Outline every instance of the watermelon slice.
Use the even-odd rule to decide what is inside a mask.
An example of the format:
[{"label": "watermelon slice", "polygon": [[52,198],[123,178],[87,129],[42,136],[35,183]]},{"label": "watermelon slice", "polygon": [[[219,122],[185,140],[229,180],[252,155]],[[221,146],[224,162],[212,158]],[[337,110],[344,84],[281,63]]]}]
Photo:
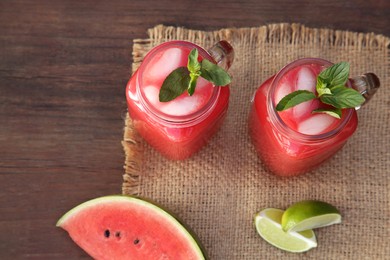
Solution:
[{"label": "watermelon slice", "polygon": [[96,259],[135,259],[139,260],[146,259],[183,259],[187,260],[194,259],[207,259],[199,244],[194,237],[179,221],[167,212],[154,204],[138,198],[128,196],[114,195],[97,198],[83,203],[69,211],[64,216],[59,219],[56,225],[66,230],[75,243],[77,244],[91,256]]}]

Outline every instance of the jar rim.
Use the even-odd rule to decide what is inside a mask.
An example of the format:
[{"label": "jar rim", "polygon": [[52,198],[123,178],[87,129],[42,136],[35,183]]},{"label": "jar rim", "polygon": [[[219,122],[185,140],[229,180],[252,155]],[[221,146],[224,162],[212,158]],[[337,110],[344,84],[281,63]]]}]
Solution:
[{"label": "jar rim", "polygon": [[[268,113],[272,120],[282,133],[299,140],[308,142],[328,139],[338,134],[346,125],[350,120],[353,113],[353,109],[346,109],[346,114],[339,120],[341,120],[336,127],[324,133],[314,135],[306,134],[297,131],[288,126],[279,115],[278,111],[276,111],[276,106],[274,98],[273,99],[275,93],[277,84],[284,74],[295,67],[307,64],[317,64],[319,63],[328,67],[334,64],[324,59],[318,58],[302,58],[293,61],[282,68],[273,78],[268,91],[268,101],[267,99],[268,107],[267,105]],[[352,87],[348,81],[347,86]]]},{"label": "jar rim", "polygon": [[186,41],[175,40],[171,41],[165,42],[155,47],[150,51],[147,54],[144,58],[142,63],[138,71],[136,79],[136,90],[138,94],[143,105],[150,115],[152,115],[163,123],[168,124],[174,124],[178,125],[185,124],[185,125],[194,124],[202,120],[209,115],[217,103],[218,98],[220,94],[221,88],[220,86],[213,86],[213,90],[211,95],[208,101],[202,106],[194,112],[188,114],[182,115],[173,115],[165,113],[158,109],[149,101],[141,87],[142,81],[143,70],[152,59],[154,55],[165,49],[177,46],[183,47],[184,46],[189,46],[190,49],[197,48],[200,56],[209,60],[215,62],[214,60],[208,52],[199,46],[193,43]]}]

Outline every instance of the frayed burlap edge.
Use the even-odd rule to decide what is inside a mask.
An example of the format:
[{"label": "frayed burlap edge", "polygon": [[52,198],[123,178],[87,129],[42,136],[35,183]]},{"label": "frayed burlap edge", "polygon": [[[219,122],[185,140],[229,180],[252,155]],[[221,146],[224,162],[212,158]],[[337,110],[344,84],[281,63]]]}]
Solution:
[{"label": "frayed burlap edge", "polygon": [[[326,47],[345,46],[354,47],[358,51],[363,48],[368,49],[382,49],[386,51],[390,44],[390,38],[385,36],[372,33],[362,33],[321,28],[322,29],[310,28],[300,24],[293,24],[281,23],[249,28],[230,28],[213,31],[201,31],[169,26],[158,25],[148,30],[149,39],[135,39],[133,42],[133,56],[132,73],[136,71],[142,61],[145,54],[155,45],[165,41],[176,40],[185,40],[200,44],[204,42],[216,42],[223,39],[230,41],[233,37],[236,41],[250,43],[256,42],[265,43],[278,43],[296,45],[315,46]],[[131,119],[127,114],[125,119],[124,136],[122,143],[125,154],[125,158],[122,193],[129,195],[140,195],[140,183],[142,175],[142,147],[140,138],[134,129]]]},{"label": "frayed burlap edge", "polygon": [[123,175],[122,194],[135,195],[139,195],[139,178],[141,177],[142,159],[142,149],[140,136],[136,132],[133,126],[132,121],[127,112],[126,114],[124,132],[124,137],[122,143],[123,148],[125,153],[125,164],[124,166],[125,172]]},{"label": "frayed burlap edge", "polygon": [[[177,27],[158,25],[153,28],[148,30],[149,40],[138,40],[134,42],[134,50],[142,49],[141,45],[145,43],[152,43],[155,41],[166,41],[178,39],[186,39],[193,42],[205,42],[203,41],[215,42],[222,39],[229,40],[233,38],[239,41],[243,41],[267,43],[284,43],[304,45],[329,46],[356,46],[357,49],[366,48],[387,48],[390,44],[390,38],[385,36],[372,33],[362,33],[321,28],[322,29],[310,28],[300,24],[293,24],[282,23],[278,24],[271,24],[259,27],[243,28],[229,28],[216,31],[199,31]],[[139,54],[136,53],[134,62],[139,61]]]}]

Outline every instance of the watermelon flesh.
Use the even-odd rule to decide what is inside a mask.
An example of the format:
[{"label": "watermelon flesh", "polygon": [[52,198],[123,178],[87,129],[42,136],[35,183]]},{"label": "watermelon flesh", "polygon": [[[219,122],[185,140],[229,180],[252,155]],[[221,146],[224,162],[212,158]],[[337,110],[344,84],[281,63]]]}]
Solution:
[{"label": "watermelon flesh", "polygon": [[135,259],[139,260],[146,259],[174,259],[197,260],[206,258],[200,246],[187,229],[182,226],[180,222],[164,210],[157,206],[149,202],[133,197],[117,195],[119,196],[108,196],[95,199],[85,202],[74,208],[64,215],[57,223],[58,226],[66,230],[75,243],[77,244],[91,256],[96,259]]}]

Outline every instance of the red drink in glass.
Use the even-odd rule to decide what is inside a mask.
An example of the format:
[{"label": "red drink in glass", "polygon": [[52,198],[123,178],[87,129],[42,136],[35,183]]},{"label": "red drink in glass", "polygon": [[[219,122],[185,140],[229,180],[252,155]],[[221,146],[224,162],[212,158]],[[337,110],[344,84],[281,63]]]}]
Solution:
[{"label": "red drink in glass", "polygon": [[[315,93],[317,75],[326,68],[333,65],[329,62],[321,59],[313,59],[307,58],[290,63],[274,76],[262,84],[255,94],[249,120],[250,133],[254,144],[259,156],[270,171],[281,176],[293,176],[308,172],[314,169],[337,152],[346,142],[356,129],[358,122],[355,109],[343,109],[341,120],[325,114],[311,114],[314,109],[320,108],[325,105],[316,100],[311,100],[284,111],[278,113],[275,108],[277,103],[286,95],[296,90],[302,89],[311,91]],[[351,88],[351,80],[347,83]]]},{"label": "red drink in glass", "polygon": [[[174,70],[179,67],[186,67],[189,53],[193,48],[197,48],[199,53],[199,61],[206,59],[216,63],[212,56],[202,48],[189,42],[181,41],[172,41],[161,44],[150,51],[145,57],[141,65],[128,82],[126,91],[128,110],[136,130],[149,144],[169,159],[178,160],[186,159],[199,150],[220,127],[227,111],[230,91],[228,86],[217,87],[199,76],[194,95],[190,96],[185,92],[174,100],[167,102],[159,102],[159,91],[166,77]],[[225,63],[228,69],[232,60],[233,50],[227,42],[219,42],[223,45],[218,45],[214,51],[219,52],[218,62]]]}]

